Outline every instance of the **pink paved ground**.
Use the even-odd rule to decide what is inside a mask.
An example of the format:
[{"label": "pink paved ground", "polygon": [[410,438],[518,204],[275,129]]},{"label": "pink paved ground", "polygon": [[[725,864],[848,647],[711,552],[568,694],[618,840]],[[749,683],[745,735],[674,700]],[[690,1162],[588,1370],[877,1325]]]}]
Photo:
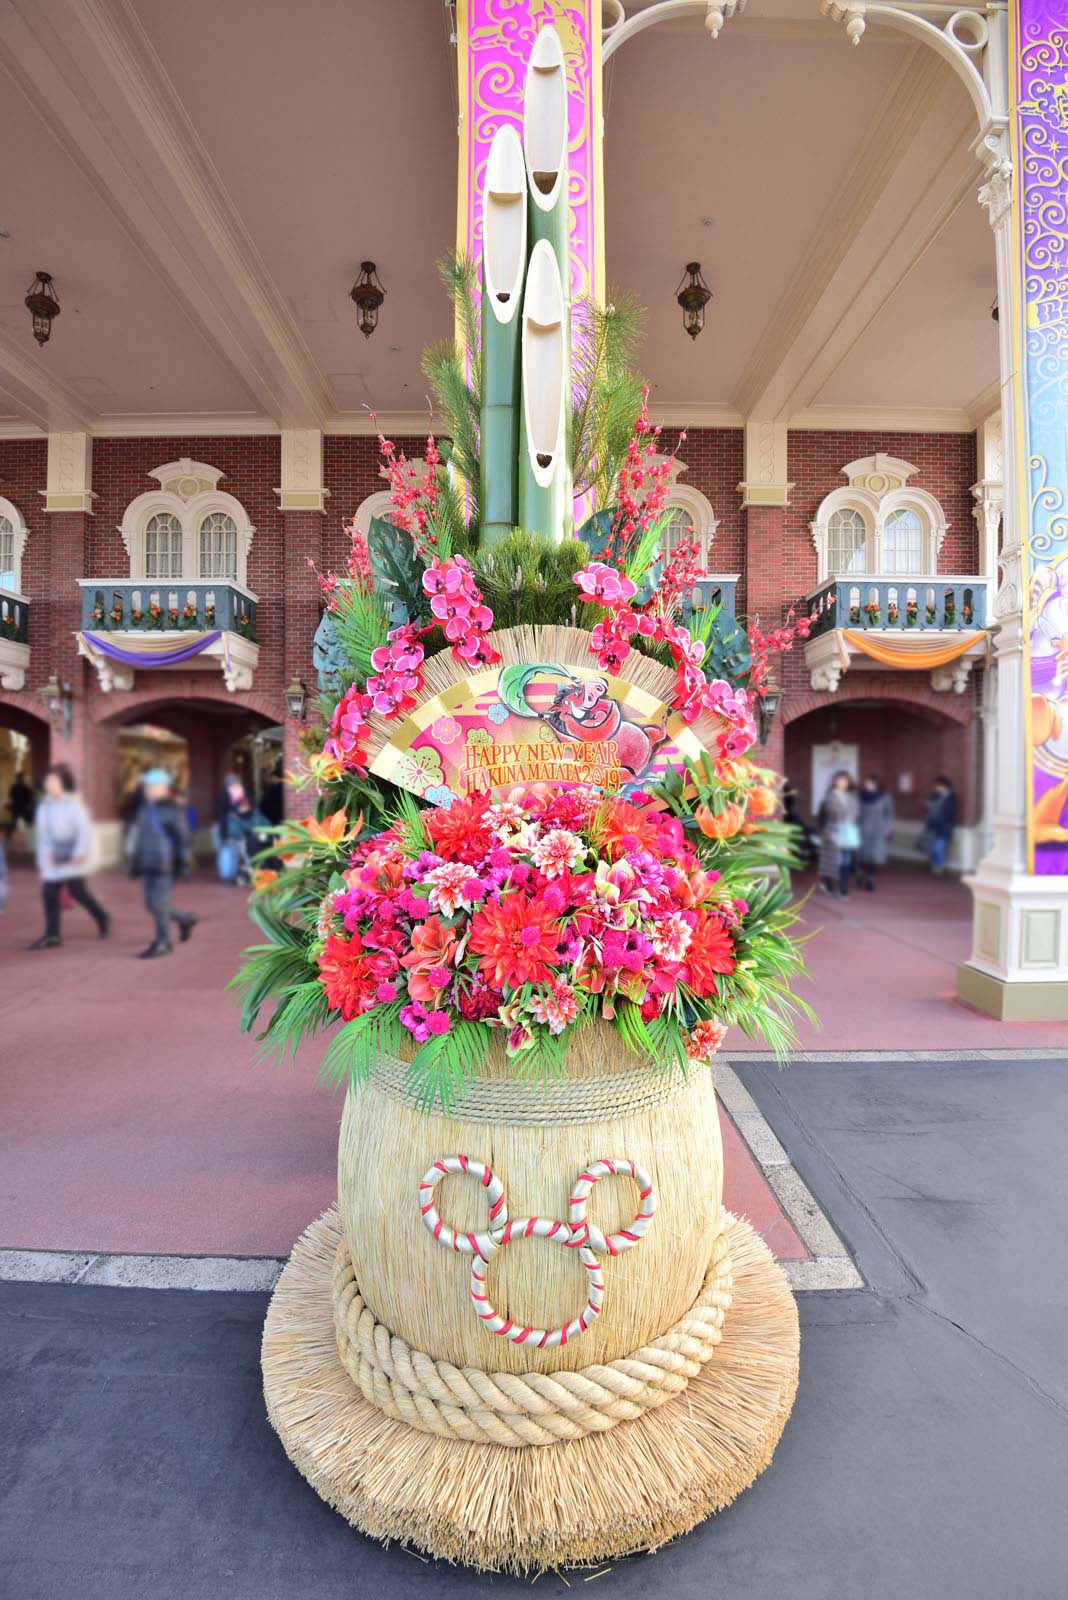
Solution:
[{"label": "pink paved ground", "polygon": [[[23,949],[41,930],[36,880],[29,871],[15,869],[7,914],[0,918],[0,1247],[173,1254],[285,1255],[300,1232],[336,1196],[335,1159],[340,1099],[317,1086],[313,1050],[295,1066],[255,1066],[256,1047],[236,1032],[236,1002],[223,991],[249,935],[244,894],[203,876],[179,890],[179,904],[202,915],[193,939],[172,957],[144,964],[133,959],[147,941],[148,926],[136,886],[112,874],[94,881],[96,892],[115,917],[113,938],[103,943],[80,907],[65,914],[63,948],[35,954]],[[724,1118],[727,1205],[750,1220],[781,1259],[807,1253],[732,1124]]]},{"label": "pink paved ground", "polygon": [[[854,890],[846,901],[813,892],[804,911],[805,929],[820,929],[805,951],[812,982],[798,989],[820,1015],[821,1027],[800,1026],[799,1048],[806,1051],[871,1050],[923,1051],[952,1049],[1045,1048],[1068,1053],[1068,1023],[998,1022],[955,999],[956,970],[971,954],[971,893],[953,877],[934,878],[919,868],[897,867],[885,870],[874,894]],[[733,1033],[726,1042],[729,1055],[761,1047]],[[798,893],[812,889],[814,880],[809,875],[798,880]]]}]

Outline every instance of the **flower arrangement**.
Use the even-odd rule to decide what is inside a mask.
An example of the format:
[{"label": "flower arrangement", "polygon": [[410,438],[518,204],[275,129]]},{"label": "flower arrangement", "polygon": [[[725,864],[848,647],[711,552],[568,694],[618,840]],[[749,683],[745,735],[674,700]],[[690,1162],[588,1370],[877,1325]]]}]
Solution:
[{"label": "flower arrangement", "polygon": [[[789,1050],[796,1016],[811,1014],[790,988],[803,966],[790,897],[793,834],[778,818],[778,779],[749,759],[772,658],[807,636],[814,618],[793,614],[769,631],[690,604],[699,551],[687,541],[661,556],[671,462],[646,411],[647,392],[604,363],[614,314],[595,312],[599,340],[589,349],[573,446],[573,480],[609,497],[572,539],[554,543],[519,529],[485,548],[479,542],[477,412],[457,353],[429,352],[426,366],[451,431],[447,447],[428,437],[424,467],[414,467],[388,438],[378,437],[392,517],[352,536],[345,573],[318,573],[328,627],[317,636],[323,721],[303,729],[304,766],[293,779],[318,797],[311,815],[284,825],[254,886],[252,915],[265,937],[234,982],[244,991],[242,1027],[261,1025],[264,1047],[285,1053],[322,1028],[336,1029],[321,1068],[328,1082],[360,1081],[383,1055],[403,1056],[424,1103],[450,1104],[497,1040],[520,1075],[563,1073],[572,1036],[595,1022],[614,1027],[631,1059],[688,1070],[709,1060],[731,1025],[766,1040],[781,1058]],[[428,662],[448,655],[452,678],[496,665],[501,612],[508,622],[565,625],[572,650],[586,649],[590,678],[621,673],[634,652],[652,658],[667,720],[693,730],[704,755],[658,766],[658,775],[605,792],[583,784],[515,783],[433,804],[370,774],[374,753],[427,696]],[[617,415],[634,400],[629,433],[620,437]],[[477,340],[477,318],[462,316],[470,340]]]},{"label": "flower arrangement", "polygon": [[906,604],[906,626],[910,628],[918,626],[919,604],[914,600],[909,600]]},{"label": "flower arrangement", "polygon": [[899,608],[897,602],[889,601],[887,608],[887,618],[889,626],[896,626],[899,619]]},{"label": "flower arrangement", "polygon": [[10,639],[17,639],[19,631],[18,623],[14,614],[3,612],[0,616],[0,635]]},{"label": "flower arrangement", "polygon": [[869,627],[878,627],[880,624],[881,608],[877,601],[870,601],[863,606],[866,619],[866,625]]}]

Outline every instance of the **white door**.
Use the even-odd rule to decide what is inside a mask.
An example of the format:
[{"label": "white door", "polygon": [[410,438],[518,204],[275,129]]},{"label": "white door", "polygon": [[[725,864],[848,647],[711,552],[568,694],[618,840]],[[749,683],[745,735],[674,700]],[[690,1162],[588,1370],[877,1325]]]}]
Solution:
[{"label": "white door", "polygon": [[859,745],[833,741],[826,744],[813,745],[811,755],[812,765],[811,772],[812,784],[809,815],[815,818],[835,773],[841,770],[849,772],[855,782],[859,777]]}]

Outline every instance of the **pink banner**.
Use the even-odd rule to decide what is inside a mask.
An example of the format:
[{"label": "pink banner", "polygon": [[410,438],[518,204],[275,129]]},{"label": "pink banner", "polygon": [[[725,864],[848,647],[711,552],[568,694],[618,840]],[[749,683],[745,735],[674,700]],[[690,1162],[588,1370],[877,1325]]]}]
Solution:
[{"label": "pink banner", "polygon": [[559,33],[567,65],[569,97],[569,174],[571,293],[573,300],[604,295],[600,0],[459,0],[457,14],[460,120],[457,247],[478,263],[481,258],[481,198],[489,146],[499,125],[510,122],[522,134],[522,100],[526,66],[535,37],[542,26],[553,24]]}]

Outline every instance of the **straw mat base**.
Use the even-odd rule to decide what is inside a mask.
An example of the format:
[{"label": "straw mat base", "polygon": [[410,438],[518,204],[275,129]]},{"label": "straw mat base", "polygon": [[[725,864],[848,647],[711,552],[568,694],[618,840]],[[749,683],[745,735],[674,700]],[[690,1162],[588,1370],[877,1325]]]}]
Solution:
[{"label": "straw mat base", "polygon": [[682,1393],[658,1408],[601,1434],[536,1448],[519,1449],[447,1439],[417,1431],[368,1404],[343,1367],[337,1351],[330,1281],[341,1228],[333,1209],[306,1229],[279,1280],[265,1322],[262,1355],[267,1412],[291,1460],[316,1491],[354,1526],[377,1539],[410,1544],[432,1556],[480,1568],[522,1571],[595,1563],[664,1544],[731,1502],[769,1463],[795,1399],[798,1368],[798,1323],[795,1302],[780,1268],[748,1223],[734,1218],[728,1229],[734,1278],[733,1299],[717,1351]]}]

